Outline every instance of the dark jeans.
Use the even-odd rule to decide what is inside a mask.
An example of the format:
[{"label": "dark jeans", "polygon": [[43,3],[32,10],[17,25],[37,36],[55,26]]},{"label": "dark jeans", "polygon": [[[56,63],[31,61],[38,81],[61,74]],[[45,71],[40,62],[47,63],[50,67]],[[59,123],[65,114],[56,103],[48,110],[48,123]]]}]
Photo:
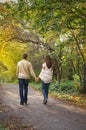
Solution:
[{"label": "dark jeans", "polygon": [[44,83],[42,80],[42,91],[44,99],[44,100],[48,100],[48,92],[50,83]]},{"label": "dark jeans", "polygon": [[28,87],[29,79],[23,79],[19,78],[18,81],[19,79],[19,90],[20,100],[20,104],[27,103],[28,89]]}]

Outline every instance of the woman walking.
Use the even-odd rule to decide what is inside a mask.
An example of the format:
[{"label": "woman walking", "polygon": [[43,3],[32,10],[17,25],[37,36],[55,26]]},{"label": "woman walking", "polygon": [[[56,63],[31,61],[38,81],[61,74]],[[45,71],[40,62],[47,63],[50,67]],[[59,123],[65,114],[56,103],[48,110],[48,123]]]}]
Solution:
[{"label": "woman walking", "polygon": [[43,100],[43,104],[46,104],[48,99],[48,96],[49,86],[52,79],[53,72],[52,61],[49,55],[48,54],[45,58],[45,61],[42,65],[42,69],[39,75],[39,77],[42,81],[42,92],[44,99]]}]

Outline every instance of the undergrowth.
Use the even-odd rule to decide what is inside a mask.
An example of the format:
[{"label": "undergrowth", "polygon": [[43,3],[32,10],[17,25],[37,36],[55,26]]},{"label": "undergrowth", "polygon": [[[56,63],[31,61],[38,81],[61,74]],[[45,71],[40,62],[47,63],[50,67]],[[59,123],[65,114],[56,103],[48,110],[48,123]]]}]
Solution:
[{"label": "undergrowth", "polygon": [[[69,82],[71,81],[67,81],[65,82],[61,82],[59,85],[58,82],[53,82],[50,84],[49,93],[49,94],[55,98],[61,99],[64,100],[71,102],[74,102],[72,103],[77,104],[81,106],[86,106],[86,95],[85,94],[81,94],[74,86],[74,82],[73,81]],[[41,91],[42,85],[41,87],[41,82],[37,83],[33,82],[31,82],[30,85],[37,90]]]}]

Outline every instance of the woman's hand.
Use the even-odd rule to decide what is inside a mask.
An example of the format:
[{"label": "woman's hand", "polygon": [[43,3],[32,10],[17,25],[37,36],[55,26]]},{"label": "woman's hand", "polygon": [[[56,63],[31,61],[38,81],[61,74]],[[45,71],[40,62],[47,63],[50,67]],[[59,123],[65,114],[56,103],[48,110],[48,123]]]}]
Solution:
[{"label": "woman's hand", "polygon": [[39,82],[39,77],[36,77],[35,80],[35,82]]}]

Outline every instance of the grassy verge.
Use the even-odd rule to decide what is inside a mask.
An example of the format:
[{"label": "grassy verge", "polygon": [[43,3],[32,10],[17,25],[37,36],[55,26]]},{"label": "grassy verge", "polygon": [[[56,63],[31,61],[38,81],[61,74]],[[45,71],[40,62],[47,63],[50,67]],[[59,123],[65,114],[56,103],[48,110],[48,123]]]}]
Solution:
[{"label": "grassy verge", "polygon": [[[60,92],[53,90],[51,91],[50,89],[49,94],[53,97],[57,99],[62,100],[63,100],[69,103],[83,107],[83,108],[86,107],[86,94],[73,93],[69,94],[71,93]],[[41,93],[41,83],[39,83],[31,82],[30,85],[31,86],[37,90],[39,90]],[[50,85],[50,87],[51,87],[51,86]]]}]

